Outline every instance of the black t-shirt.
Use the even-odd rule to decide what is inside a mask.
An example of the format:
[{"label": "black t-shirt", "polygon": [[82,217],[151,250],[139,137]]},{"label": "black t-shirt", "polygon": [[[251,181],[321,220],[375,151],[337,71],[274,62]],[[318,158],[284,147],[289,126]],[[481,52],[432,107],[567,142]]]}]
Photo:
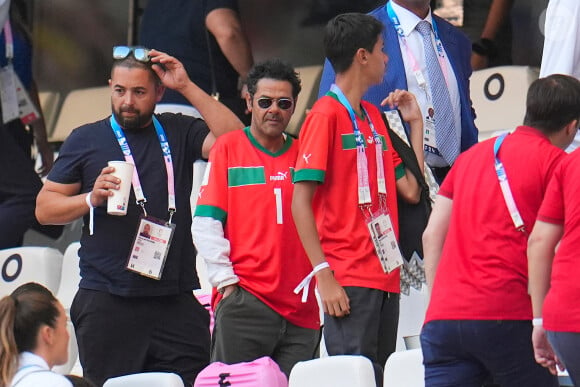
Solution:
[{"label": "black t-shirt", "polygon": [[[206,92],[211,93],[211,78],[208,45],[206,37],[205,16],[214,9],[225,8],[232,9],[238,13],[237,0],[172,0],[169,6],[167,0],[149,0],[143,15],[141,23],[139,43],[144,46],[160,50],[174,56],[182,62],[191,80]],[[221,97],[226,98],[238,96],[237,86],[238,74],[225,57],[212,34],[208,32],[217,89]],[[167,90],[161,102],[166,103],[177,103],[190,105],[188,101],[180,94],[172,90]]]},{"label": "black t-shirt", "polygon": [[[107,214],[106,203],[95,209],[94,235],[89,235],[88,225],[89,217],[85,215],[80,251],[81,288],[104,291],[123,296],[155,296],[175,294],[199,288],[199,282],[195,268],[196,253],[191,236],[191,210],[189,201],[192,185],[193,162],[201,157],[202,145],[209,131],[204,121],[177,114],[166,113],[157,116],[166,133],[172,156],[174,171],[177,209],[173,219],[176,228],[161,280],[150,279],[125,269],[134,238],[137,232],[141,208],[136,204],[133,188],[126,216],[112,216]],[[62,146],[58,158],[47,179],[62,184],[81,183],[81,192],[89,192],[102,169],[112,160],[125,160],[109,122],[109,118],[94,123],[82,126],[74,130]],[[149,215],[162,219],[168,220],[167,174],[159,142],[153,124],[137,131],[124,131],[133,156],[146,200],[146,209]]]}]

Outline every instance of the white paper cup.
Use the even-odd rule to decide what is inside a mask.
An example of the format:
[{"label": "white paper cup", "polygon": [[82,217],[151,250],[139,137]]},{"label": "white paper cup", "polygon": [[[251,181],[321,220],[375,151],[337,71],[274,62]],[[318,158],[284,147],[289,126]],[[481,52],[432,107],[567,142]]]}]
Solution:
[{"label": "white paper cup", "polygon": [[416,349],[421,348],[420,337],[420,335],[414,335],[412,336],[407,336],[403,337],[405,346],[407,350]]},{"label": "white paper cup", "polygon": [[134,165],[124,161],[109,161],[107,165],[115,168],[115,171],[110,174],[121,180],[119,190],[110,190],[113,192],[113,196],[109,196],[107,202],[107,210],[108,214],[118,216],[126,216],[132,184],[132,177],[134,169]]}]

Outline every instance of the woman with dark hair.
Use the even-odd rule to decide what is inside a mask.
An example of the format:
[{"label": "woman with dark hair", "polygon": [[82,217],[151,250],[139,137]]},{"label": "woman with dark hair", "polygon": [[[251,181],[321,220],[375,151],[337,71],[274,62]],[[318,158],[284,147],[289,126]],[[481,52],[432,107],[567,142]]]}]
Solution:
[{"label": "woman with dark hair", "polygon": [[71,382],[61,375],[50,371],[53,366],[63,364],[67,361],[69,335],[67,329],[67,318],[63,307],[48,289],[37,283],[27,283],[19,287],[11,294],[2,298],[0,302],[0,387],[26,387],[30,386],[59,387],[72,387]]}]

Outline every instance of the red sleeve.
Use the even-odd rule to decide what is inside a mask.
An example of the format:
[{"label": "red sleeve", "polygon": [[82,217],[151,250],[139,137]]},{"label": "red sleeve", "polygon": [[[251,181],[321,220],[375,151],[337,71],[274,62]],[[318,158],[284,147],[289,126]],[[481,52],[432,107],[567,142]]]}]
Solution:
[{"label": "red sleeve", "polygon": [[324,177],[328,167],[328,159],[333,140],[334,127],[329,116],[319,112],[313,111],[308,114],[300,132],[300,146],[298,156],[296,163],[294,181],[313,181],[324,182]]},{"label": "red sleeve", "polygon": [[562,187],[562,179],[565,170],[564,163],[560,163],[556,168],[554,174],[547,187],[543,201],[539,211],[537,219],[546,222],[556,224],[564,224],[564,199]]},{"label": "red sleeve", "polygon": [[455,175],[461,164],[461,154],[456,161],[443,181],[439,189],[438,194],[447,198],[453,200],[453,196],[454,186]]},{"label": "red sleeve", "polygon": [[209,160],[200,190],[197,201],[195,216],[201,216],[210,217],[220,221],[225,224],[227,216],[228,208],[228,140],[231,136],[225,136],[219,137],[210,152]]}]

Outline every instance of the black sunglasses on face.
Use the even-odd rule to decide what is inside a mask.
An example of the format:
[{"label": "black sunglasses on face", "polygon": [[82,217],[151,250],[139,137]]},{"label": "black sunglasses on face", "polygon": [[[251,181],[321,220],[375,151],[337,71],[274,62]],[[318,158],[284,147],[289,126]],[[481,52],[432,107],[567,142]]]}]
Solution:
[{"label": "black sunglasses on face", "polygon": [[286,110],[290,109],[293,105],[293,101],[291,99],[287,98],[278,98],[278,99],[266,97],[262,97],[256,100],[259,107],[263,109],[269,109],[273,102],[276,102],[277,106],[282,110]]},{"label": "black sunglasses on face", "polygon": [[150,50],[144,47],[138,46],[115,46],[113,49],[113,58],[117,60],[123,59],[127,58],[131,53],[135,59],[141,62],[148,63],[150,60],[149,54]]}]

